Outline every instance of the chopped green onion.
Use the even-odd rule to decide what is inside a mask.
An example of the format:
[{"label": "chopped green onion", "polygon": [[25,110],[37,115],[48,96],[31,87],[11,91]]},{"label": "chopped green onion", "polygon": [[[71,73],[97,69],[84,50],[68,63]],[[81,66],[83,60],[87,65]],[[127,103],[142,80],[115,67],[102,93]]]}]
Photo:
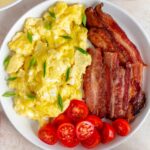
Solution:
[{"label": "chopped green onion", "polygon": [[5,68],[6,69],[9,63],[11,57],[9,56],[8,56],[4,59],[3,64]]},{"label": "chopped green onion", "polygon": [[8,81],[12,81],[17,79],[17,77],[10,77],[6,80]]},{"label": "chopped green onion", "polygon": [[45,41],[47,45],[48,48],[49,46],[48,40],[45,40]]},{"label": "chopped green onion", "polygon": [[45,78],[46,74],[46,65],[47,67],[46,60],[43,64],[43,75]]},{"label": "chopped green onion", "polygon": [[27,97],[30,99],[35,99],[36,97],[33,93],[29,93],[28,95],[27,93]]},{"label": "chopped green onion", "polygon": [[52,28],[52,24],[50,22],[46,22],[45,25],[45,29],[50,30]]},{"label": "chopped green onion", "polygon": [[85,13],[82,17],[82,23],[85,27],[86,25],[86,21],[87,19]]},{"label": "chopped green onion", "polygon": [[32,66],[33,67],[37,62],[35,58],[33,56],[30,61],[28,69],[29,68],[30,70]]},{"label": "chopped green onion", "polygon": [[32,43],[33,40],[32,35],[31,33],[27,32],[27,37],[30,43]]},{"label": "chopped green onion", "polygon": [[55,19],[56,19],[56,16],[54,12],[49,11],[50,16]]},{"label": "chopped green onion", "polygon": [[70,73],[70,69],[72,68],[69,67],[66,72],[66,81],[68,81]]},{"label": "chopped green onion", "polygon": [[89,53],[87,51],[79,47],[76,47],[74,48],[82,53],[87,55]]},{"label": "chopped green onion", "polygon": [[11,97],[16,95],[15,92],[11,91],[9,91],[5,92],[2,96],[7,97]]},{"label": "chopped green onion", "polygon": [[58,94],[58,99],[57,97],[58,102],[58,105],[61,111],[63,110],[63,103],[62,98],[60,94]]},{"label": "chopped green onion", "polygon": [[61,35],[63,36],[59,36],[65,39],[71,40],[72,39],[71,36],[65,35]]}]

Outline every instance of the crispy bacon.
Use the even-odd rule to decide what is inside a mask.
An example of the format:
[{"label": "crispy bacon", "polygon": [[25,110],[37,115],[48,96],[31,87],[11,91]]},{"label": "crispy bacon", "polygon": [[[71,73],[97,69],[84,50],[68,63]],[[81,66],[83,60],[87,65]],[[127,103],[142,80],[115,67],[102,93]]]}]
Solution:
[{"label": "crispy bacon", "polygon": [[123,110],[126,111],[127,111],[129,103],[129,91],[131,80],[131,71],[129,67],[126,68],[125,77],[125,87],[123,88],[125,88],[123,100],[124,101],[123,106]]},{"label": "crispy bacon", "polygon": [[[105,40],[103,38],[103,41],[102,45],[100,44],[104,35],[109,37],[108,38],[108,39],[112,39],[112,43],[111,44],[110,46],[112,49],[117,48],[116,49],[116,51],[120,51],[120,53],[124,56],[124,60],[122,56],[122,62],[129,62],[134,63],[139,62],[143,64],[145,64],[144,63],[137,48],[136,47],[129,39],[125,33],[114,20],[111,16],[106,13],[103,12],[102,9],[103,4],[102,3],[98,5],[97,5],[94,10],[92,7],[86,9],[87,21],[87,23],[89,30],[94,27],[97,28],[103,28],[99,31],[98,29],[93,32],[95,34],[91,34],[91,31],[89,35],[90,36],[88,36],[92,43],[97,47],[101,47],[104,45],[104,41],[106,46],[107,45],[108,45],[106,38],[105,39]],[[101,36],[99,38],[98,35],[99,32]],[[102,31],[104,31],[105,29],[105,35]],[[112,47],[112,46],[111,45],[116,46],[113,48]]]},{"label": "crispy bacon", "polygon": [[91,42],[97,49],[89,49],[88,51],[92,57],[92,64],[87,68],[86,73],[84,77],[83,87],[85,96],[85,100],[89,109],[93,114],[97,114],[101,117],[106,117],[112,119],[120,118],[124,118],[130,122],[134,119],[137,113],[144,107],[146,99],[145,95],[142,91],[142,79],[144,63],[143,62],[139,52],[135,45],[131,42],[125,33],[114,20],[111,16],[107,14],[102,11],[102,4],[100,4],[95,7],[95,9],[91,8],[86,9],[87,20],[88,32],[88,38]]},{"label": "crispy bacon", "polygon": [[89,110],[95,114],[99,115],[101,117],[105,116],[105,102],[106,104],[105,98],[105,94],[104,89],[105,91],[104,83],[103,66],[102,62],[102,58],[101,49],[88,49],[88,52],[91,54],[92,58],[92,62],[91,66],[89,66],[86,70],[86,74],[85,72],[83,86],[85,96],[85,100],[89,108]]},{"label": "crispy bacon", "polygon": [[139,83],[139,86],[143,85],[142,84],[143,69],[143,65],[140,63],[137,63],[133,64],[127,64],[127,67],[131,69],[131,76],[132,80],[133,80]]},{"label": "crispy bacon", "polygon": [[140,112],[141,112],[142,108],[145,106],[146,100],[145,94],[142,90],[140,86],[137,86],[137,92],[135,96],[131,98],[129,104],[128,109],[126,113],[125,119],[129,121],[130,122],[134,120],[136,115]]},{"label": "crispy bacon", "polygon": [[[143,80],[141,78],[143,65],[139,64],[127,64],[127,66],[120,66],[118,57],[118,53],[114,52],[102,52],[102,50],[97,48],[98,49],[88,49],[88,52],[91,54],[92,58],[92,62],[91,66],[88,67],[84,76],[84,80],[83,85],[85,100],[89,109],[92,113],[100,116],[101,117],[106,117],[112,119],[121,118],[119,117],[124,118],[128,120],[128,121],[132,121],[135,117],[135,113],[140,112],[140,111],[143,107],[145,103],[145,97],[140,87],[142,86],[137,82],[140,78],[141,82]],[[141,68],[141,72],[139,72],[139,75],[135,74],[135,73],[140,66]],[[134,107],[133,104],[137,104]]]},{"label": "crispy bacon", "polygon": [[117,53],[105,52],[104,55],[104,61],[106,76],[107,80],[106,81],[106,91],[107,95],[106,93],[107,97],[106,96],[107,105],[106,103],[107,115],[109,117],[111,117],[111,114],[114,114],[114,99],[112,97],[113,90],[112,85],[112,73],[114,74],[116,70],[117,67],[118,69],[118,55]]},{"label": "crispy bacon", "polygon": [[109,14],[105,13],[102,11],[103,3],[100,4],[95,7],[95,10],[98,16],[99,16],[99,20],[101,20],[101,24],[103,24],[113,35],[116,41],[120,46],[123,49],[125,49],[127,54],[129,54],[130,58],[131,58],[133,63],[137,63],[137,62],[141,63],[145,64],[144,63],[137,48],[129,39],[125,33],[116,22]]},{"label": "crispy bacon", "polygon": [[136,114],[141,111],[142,108],[144,107],[146,99],[144,94],[141,88],[142,84],[143,65],[144,64],[137,63],[135,64],[127,64],[126,68],[125,83],[125,92],[123,102],[124,100],[124,105],[123,109],[124,109],[126,113],[124,117],[126,119],[130,122],[135,119]]},{"label": "crispy bacon", "polygon": [[90,41],[91,41],[94,46],[102,49],[106,51],[116,51],[116,47],[115,46],[113,41],[112,43],[113,39],[112,37],[107,30],[103,28],[90,28],[88,32],[88,37]]},{"label": "crispy bacon", "polygon": [[98,47],[104,50],[105,51],[113,52],[117,52],[119,54],[119,58],[121,63],[124,63],[131,60],[128,56],[125,50],[115,42],[115,40],[111,34],[107,29],[103,28],[93,28],[93,27],[89,29],[88,34],[88,38],[95,47]]},{"label": "crispy bacon", "polygon": [[97,15],[93,8],[91,7],[90,7],[86,9],[85,13],[87,17],[87,27],[92,27],[90,26],[95,27],[103,27],[103,25],[100,20],[99,20]]},{"label": "crispy bacon", "polygon": [[[110,107],[106,110],[108,110],[107,115],[110,118],[114,118],[121,117],[125,115],[125,111],[123,109],[123,99],[125,91],[125,70],[124,68],[119,66],[119,62],[118,55],[117,53],[106,52],[105,54],[104,52],[104,61],[105,65],[109,68],[110,78],[109,77],[110,81],[109,82],[110,84],[107,89],[107,91],[112,91],[108,93],[110,94],[109,99],[108,101],[107,99],[108,107]],[[108,85],[107,82],[106,84]]]}]

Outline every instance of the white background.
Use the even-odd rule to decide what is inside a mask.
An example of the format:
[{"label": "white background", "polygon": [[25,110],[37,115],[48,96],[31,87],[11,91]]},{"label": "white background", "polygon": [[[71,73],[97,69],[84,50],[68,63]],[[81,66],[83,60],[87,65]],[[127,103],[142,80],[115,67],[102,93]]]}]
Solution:
[{"label": "white background", "polygon": [[[27,141],[14,129],[14,128],[8,120],[0,107],[0,150],[41,150]],[[127,11],[134,17],[136,18],[146,31],[149,36],[150,36],[150,0],[108,0],[118,5],[123,8]],[[11,27],[16,21],[24,13],[35,5],[43,1],[44,0],[23,0],[21,3],[14,7],[10,9],[0,12],[0,46],[2,42],[7,33]],[[150,150],[150,114],[147,119],[139,130],[130,138],[127,141],[116,148],[113,150]]]}]

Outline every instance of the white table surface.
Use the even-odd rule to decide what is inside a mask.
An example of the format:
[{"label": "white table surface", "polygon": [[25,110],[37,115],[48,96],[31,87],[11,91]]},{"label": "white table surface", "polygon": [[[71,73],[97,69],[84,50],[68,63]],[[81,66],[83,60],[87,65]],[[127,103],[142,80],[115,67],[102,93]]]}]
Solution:
[{"label": "white table surface", "polygon": [[[0,107],[0,150],[39,150],[41,149],[33,145],[21,136],[14,128],[8,120]],[[150,0],[109,0],[123,8],[133,16],[137,19],[144,28],[148,34],[149,36],[150,34]],[[16,21],[20,16],[35,5],[43,1],[44,0],[23,0],[21,3],[8,10],[1,12],[0,13],[0,46],[5,36],[11,27]],[[140,129],[131,137],[124,143],[119,146],[113,150],[150,150],[150,114]]]}]

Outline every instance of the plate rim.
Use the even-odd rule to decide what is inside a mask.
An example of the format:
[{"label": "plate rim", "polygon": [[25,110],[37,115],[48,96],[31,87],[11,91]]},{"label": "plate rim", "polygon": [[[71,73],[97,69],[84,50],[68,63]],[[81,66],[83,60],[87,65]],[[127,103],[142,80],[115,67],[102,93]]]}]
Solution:
[{"label": "plate rim", "polygon": [[10,4],[0,7],[0,12],[1,12],[16,5],[17,4],[23,0],[17,0],[15,1],[10,3]]}]

